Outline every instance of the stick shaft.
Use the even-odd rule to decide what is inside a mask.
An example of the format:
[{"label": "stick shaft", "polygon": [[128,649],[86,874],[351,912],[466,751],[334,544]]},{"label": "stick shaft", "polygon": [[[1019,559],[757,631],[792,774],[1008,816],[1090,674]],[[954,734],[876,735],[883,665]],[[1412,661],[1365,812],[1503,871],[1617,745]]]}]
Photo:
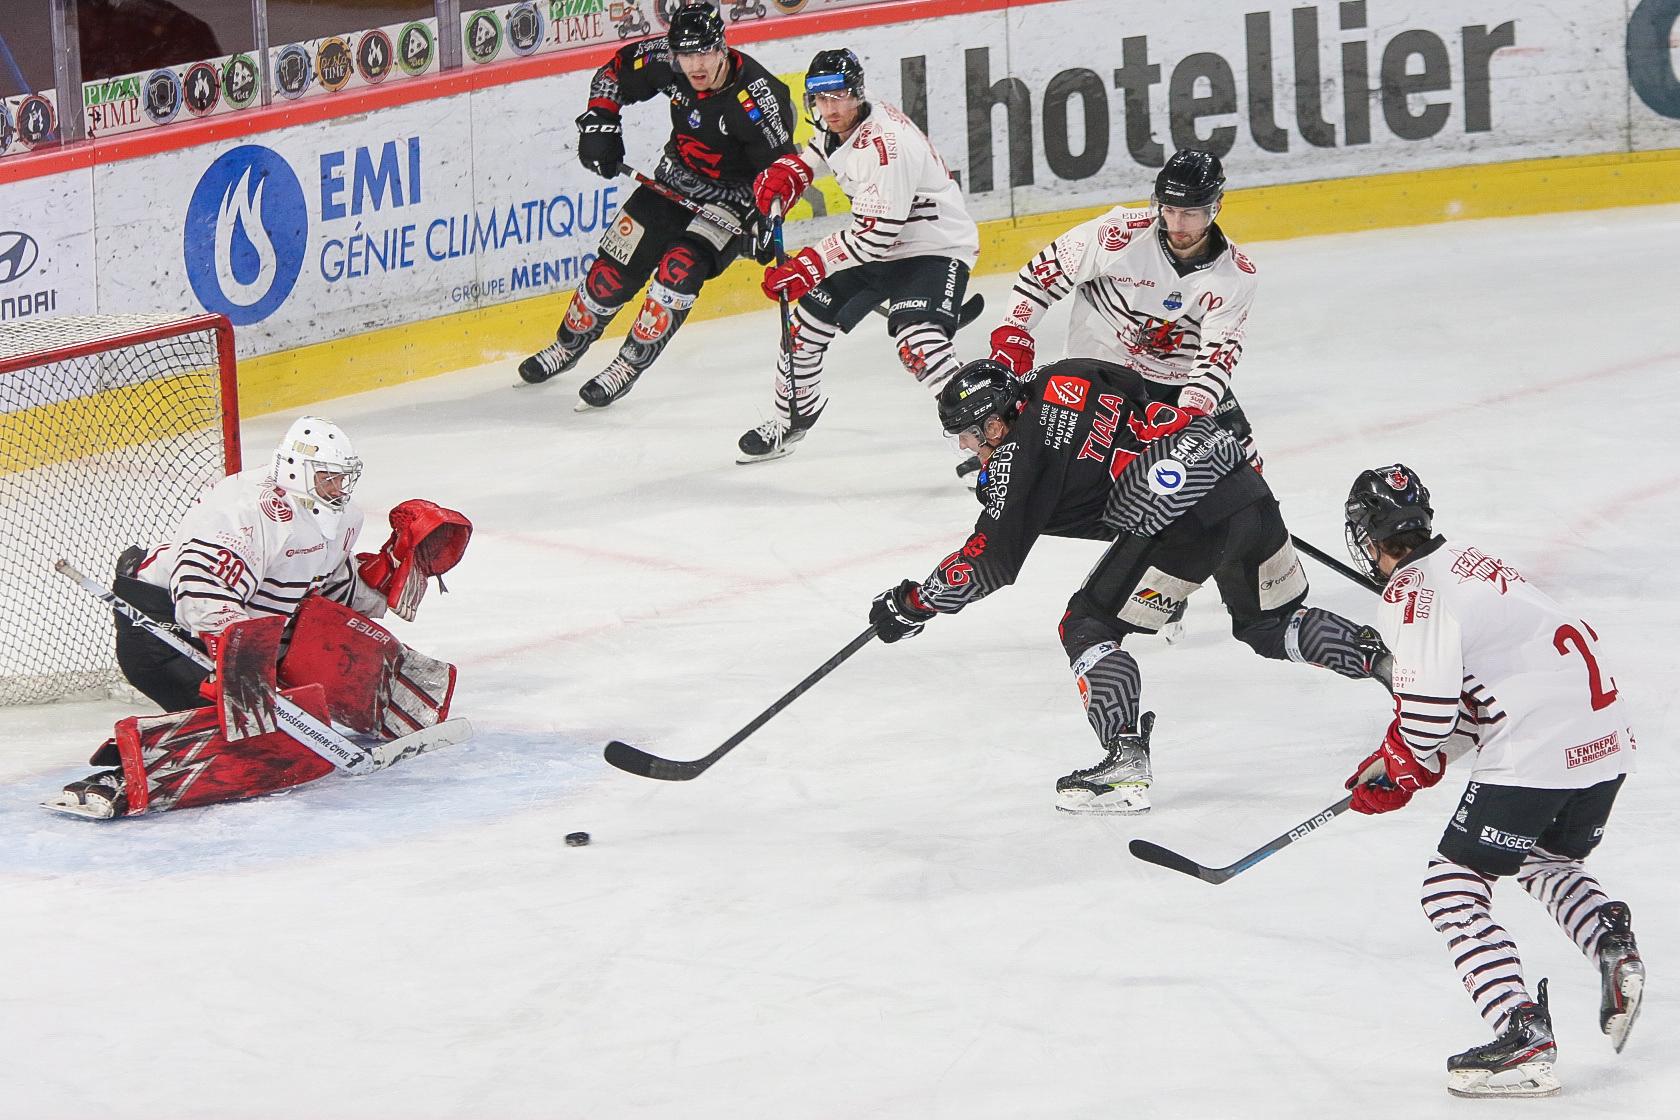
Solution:
[{"label": "stick shaft", "polygon": [[1381,588],[1376,586],[1369,578],[1343,562],[1328,554],[1298,536],[1292,534],[1290,540],[1296,548],[1310,557],[1370,591],[1381,593]]}]

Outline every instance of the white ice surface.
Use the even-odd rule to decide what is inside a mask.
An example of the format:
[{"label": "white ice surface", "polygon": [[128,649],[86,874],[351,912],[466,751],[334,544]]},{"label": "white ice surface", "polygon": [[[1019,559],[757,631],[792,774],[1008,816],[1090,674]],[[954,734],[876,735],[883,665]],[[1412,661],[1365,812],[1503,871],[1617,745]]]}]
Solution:
[{"label": "white ice surface", "polygon": [[[897,647],[869,646],[697,782],[668,786],[610,770],[599,747],[614,736],[676,758],[704,754],[859,632],[876,591],[926,570],[962,540],[978,508],[956,480],[929,404],[899,369],[876,319],[834,348],[829,413],[793,457],[737,467],[733,440],[766,413],[773,315],[692,324],[632,395],[605,413],[573,414],[578,372],[542,388],[515,388],[513,361],[324,406],[358,441],[372,540],[390,504],[419,495],[468,511],[478,529],[466,560],[402,636],[462,667],[457,709],[478,725],[477,741],[362,781],[328,781],[252,802],[101,825],[50,816],[35,803],[72,778],[124,708],[89,702],[0,713],[0,1116],[21,1118],[913,1118],[1431,1116],[1657,1117],[1680,1091],[1680,1023],[1670,999],[1680,927],[1671,857],[1680,828],[1675,762],[1680,365],[1675,269],[1680,207],[1442,226],[1258,246],[1263,286],[1238,384],[1293,531],[1340,556],[1339,501],[1357,470],[1403,458],[1433,489],[1442,532],[1489,547],[1592,620],[1636,714],[1642,755],[1592,866],[1631,907],[1653,978],[1645,1014],[1621,1057],[1596,1030],[1597,976],[1514,883],[1496,895],[1532,979],[1551,975],[1565,1095],[1547,1104],[1467,1105],[1444,1094],[1444,1056],[1487,1036],[1417,904],[1417,883],[1463,778],[1382,819],[1347,817],[1217,889],[1132,859],[1125,841],[1140,835],[1224,864],[1333,801],[1389,718],[1380,689],[1255,656],[1232,640],[1212,590],[1193,602],[1186,644],[1136,643],[1157,728],[1155,810],[1144,819],[1079,819],[1052,811],[1053,778],[1097,757],[1054,632],[1062,605],[1099,551],[1091,542],[1042,541],[1017,586]],[[1369,594],[1309,563],[1317,603],[1369,619]],[[984,278],[993,309],[959,341],[965,357],[980,353],[1009,278]],[[289,416],[247,425],[248,456],[263,455]],[[1054,356],[1064,328],[1056,315],[1041,343]]]}]

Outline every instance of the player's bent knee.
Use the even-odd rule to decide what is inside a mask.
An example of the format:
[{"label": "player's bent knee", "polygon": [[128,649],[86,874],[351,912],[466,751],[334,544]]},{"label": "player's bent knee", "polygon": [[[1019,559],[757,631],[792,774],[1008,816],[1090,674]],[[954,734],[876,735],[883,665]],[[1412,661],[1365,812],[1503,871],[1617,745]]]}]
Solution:
[{"label": "player's bent knee", "polygon": [[1116,648],[1134,629],[1114,618],[1094,614],[1076,613],[1071,610],[1064,617],[1058,629],[1059,637],[1071,664],[1080,660],[1090,648],[1111,642]]}]

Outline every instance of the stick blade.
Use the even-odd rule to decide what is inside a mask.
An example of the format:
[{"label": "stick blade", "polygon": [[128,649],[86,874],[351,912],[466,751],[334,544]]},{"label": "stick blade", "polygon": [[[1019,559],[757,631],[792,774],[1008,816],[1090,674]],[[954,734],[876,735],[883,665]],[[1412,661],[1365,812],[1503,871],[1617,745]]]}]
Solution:
[{"label": "stick blade", "polygon": [[1140,860],[1215,884],[1223,882],[1228,876],[1221,876],[1217,870],[1205,867],[1177,853],[1146,840],[1132,839],[1128,846],[1130,853]]},{"label": "stick blade", "polygon": [[605,760],[614,767],[631,774],[662,781],[686,781],[697,777],[707,767],[699,761],[688,762],[668,760],[648,753],[625,742],[614,740],[607,744],[603,752]]}]

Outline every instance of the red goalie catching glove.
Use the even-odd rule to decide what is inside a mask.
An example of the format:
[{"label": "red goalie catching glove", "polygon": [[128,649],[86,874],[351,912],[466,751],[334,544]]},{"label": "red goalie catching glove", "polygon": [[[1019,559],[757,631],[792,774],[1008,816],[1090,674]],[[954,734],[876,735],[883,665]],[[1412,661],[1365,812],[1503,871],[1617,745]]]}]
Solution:
[{"label": "red goalie catching glove", "polygon": [[378,553],[364,553],[357,556],[360,576],[369,586],[386,594],[387,605],[405,620],[412,620],[429,578],[439,577],[459,563],[470,539],[473,526],[464,515],[426,500],[405,501],[391,510],[389,518],[393,533]]},{"label": "red goalie catching glove", "polygon": [[1426,761],[1418,757],[1402,738],[1397,717],[1390,725],[1381,746],[1365,759],[1344,786],[1352,791],[1352,809],[1363,814],[1379,814],[1404,807],[1416,791],[1430,787],[1439,782],[1446,769],[1446,759],[1437,752]]}]

